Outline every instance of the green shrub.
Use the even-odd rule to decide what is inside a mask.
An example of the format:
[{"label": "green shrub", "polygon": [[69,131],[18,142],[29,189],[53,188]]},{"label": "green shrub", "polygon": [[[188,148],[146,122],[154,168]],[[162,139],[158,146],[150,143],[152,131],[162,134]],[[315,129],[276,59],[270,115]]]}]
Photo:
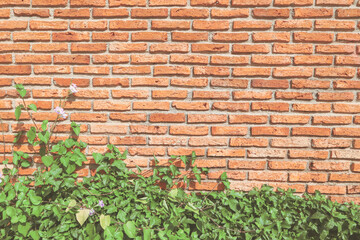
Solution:
[{"label": "green shrub", "polygon": [[[24,133],[32,146],[40,146],[39,154],[43,163],[31,177],[18,177],[18,170],[20,166],[25,168],[31,166],[29,154],[18,151],[13,152],[13,168],[8,167],[5,160],[4,176],[0,179],[0,239],[164,239],[330,239],[360,239],[360,208],[353,204],[340,204],[329,200],[318,192],[313,196],[305,194],[304,197],[296,196],[293,190],[275,192],[269,185],[246,193],[230,190],[225,174],[221,175],[220,185],[225,187],[225,191],[211,191],[203,193],[188,192],[183,189],[194,181],[201,181],[200,173],[206,173],[208,169],[197,169],[194,154],[190,157],[182,156],[178,158],[174,156],[169,165],[159,166],[154,156],[156,165],[151,175],[137,167],[136,173],[125,166],[126,152],[122,153],[112,145],[108,145],[108,151],[104,154],[92,154],[97,166],[95,175],[78,182],[75,170],[83,165],[86,158],[82,151],[87,144],[77,140],[79,133],[79,125],[72,123],[73,133],[65,140],[52,145],[50,139],[57,120],[50,127],[45,120],[40,127],[35,125],[26,132],[19,133],[14,142],[18,141]],[[22,111],[26,109],[31,117],[31,111],[36,111],[36,106],[26,106],[25,102],[16,108],[16,116],[18,120]],[[183,163],[189,174],[180,175],[178,165],[179,161]],[[25,96],[26,90],[20,85],[16,86],[21,97]],[[67,117],[61,106],[57,110],[59,117]]]}]

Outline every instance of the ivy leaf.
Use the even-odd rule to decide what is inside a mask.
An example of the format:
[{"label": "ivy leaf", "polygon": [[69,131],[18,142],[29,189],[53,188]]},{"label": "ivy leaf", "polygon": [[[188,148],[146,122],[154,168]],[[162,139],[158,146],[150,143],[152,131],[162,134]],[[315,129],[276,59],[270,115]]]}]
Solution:
[{"label": "ivy leaf", "polygon": [[29,131],[28,131],[26,135],[27,135],[28,140],[30,143],[34,143],[33,142],[36,137],[36,131],[35,127],[31,127]]},{"label": "ivy leaf", "polygon": [[72,129],[76,135],[77,136],[79,136],[80,132],[80,125],[79,125],[74,122],[72,122],[71,125]]},{"label": "ivy leaf", "polygon": [[31,165],[29,161],[25,160],[21,162],[21,166],[24,168],[26,168],[30,166]]},{"label": "ivy leaf", "polygon": [[24,131],[21,131],[17,133],[13,141],[13,143],[14,143],[18,142],[21,137],[24,133]]},{"label": "ivy leaf", "polygon": [[76,168],[77,167],[73,164],[69,164],[66,170],[67,173],[70,174],[74,172]]},{"label": "ivy leaf", "polygon": [[88,209],[80,209],[76,215],[76,218],[80,225],[82,226],[89,216],[90,212],[90,210]]},{"label": "ivy leaf", "polygon": [[21,224],[18,225],[18,231],[25,237],[26,237],[31,227],[31,223],[29,222],[25,222],[27,223],[23,225]]},{"label": "ivy leaf", "polygon": [[21,84],[16,84],[16,86],[15,86],[17,91],[22,98],[24,98],[26,94],[26,90],[25,90],[23,85]]},{"label": "ivy leaf", "polygon": [[15,117],[17,121],[18,121],[21,115],[21,113],[22,109],[21,111],[22,105],[20,105],[16,107],[15,112]]},{"label": "ivy leaf", "polygon": [[44,120],[42,123],[41,127],[44,132],[47,128],[48,120]]},{"label": "ivy leaf", "polygon": [[105,230],[109,225],[110,227],[110,223],[111,219],[109,215],[105,215],[101,214],[100,217],[100,223],[101,227]]},{"label": "ivy leaf", "polygon": [[151,229],[144,229],[143,232],[143,239],[146,240],[150,240],[151,238]]},{"label": "ivy leaf", "polygon": [[35,104],[32,104],[28,105],[28,107],[29,108],[34,111],[37,112],[37,108]]},{"label": "ivy leaf", "polygon": [[44,165],[48,167],[53,163],[53,156],[44,156],[41,158]]},{"label": "ivy leaf", "polygon": [[99,164],[102,159],[103,159],[103,155],[99,153],[93,153],[92,155],[96,163]]},{"label": "ivy leaf", "polygon": [[33,238],[32,239],[36,240],[40,240],[40,236],[38,232],[39,231],[36,231],[32,230],[29,235]]},{"label": "ivy leaf", "polygon": [[125,224],[124,225],[124,230],[126,234],[129,238],[134,238],[136,237],[137,229],[135,223],[133,221],[129,221]]},{"label": "ivy leaf", "polygon": [[29,197],[31,202],[35,205],[39,205],[42,201],[42,199],[39,195],[38,197],[35,192],[33,191],[35,190],[30,190],[28,194]]}]

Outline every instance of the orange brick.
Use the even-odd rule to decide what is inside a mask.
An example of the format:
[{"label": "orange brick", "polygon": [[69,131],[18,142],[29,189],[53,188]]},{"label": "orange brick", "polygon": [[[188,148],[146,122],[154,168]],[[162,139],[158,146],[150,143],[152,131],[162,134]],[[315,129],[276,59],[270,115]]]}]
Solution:
[{"label": "orange brick", "polygon": [[240,21],[234,21],[233,26],[233,30],[266,30],[271,28],[272,24],[272,22],[270,21],[249,21],[244,20]]},{"label": "orange brick", "polygon": [[290,10],[288,9],[276,9],[274,8],[266,9],[257,8],[252,10],[252,14],[254,18],[288,18],[290,15]]}]

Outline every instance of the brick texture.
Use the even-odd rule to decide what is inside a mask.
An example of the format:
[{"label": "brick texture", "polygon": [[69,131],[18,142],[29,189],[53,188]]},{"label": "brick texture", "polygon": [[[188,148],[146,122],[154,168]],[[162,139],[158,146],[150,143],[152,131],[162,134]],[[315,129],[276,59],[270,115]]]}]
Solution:
[{"label": "brick texture", "polygon": [[[200,156],[199,165],[210,168],[210,173],[203,184],[191,184],[190,190],[212,190],[222,171],[228,171],[232,188],[244,190],[266,183],[276,187],[295,187],[299,193],[319,190],[339,201],[354,200],[360,201],[360,191],[356,190],[360,179],[360,129],[359,81],[360,73],[360,2],[352,0],[55,0],[9,0],[0,2],[0,115],[4,121],[6,145],[0,152],[11,153],[12,134],[28,127],[31,122],[27,114],[23,114],[21,120],[25,123],[20,126],[15,123],[14,108],[20,103],[13,88],[14,83],[22,83],[30,90],[26,97],[27,103],[35,103],[40,111],[33,116],[38,123],[45,119],[54,120],[56,116],[53,111],[72,80],[80,89],[65,107],[70,116],[56,127],[57,139],[62,139],[69,133],[70,120],[81,123],[82,140],[89,143],[86,153],[90,156],[92,152],[104,151],[106,144],[112,143],[122,150],[128,149],[131,166],[150,167],[153,154],[165,159],[171,155],[190,154],[193,150]],[[21,175],[33,173],[34,166],[21,170]],[[80,176],[89,175],[88,165]],[[20,146],[25,151],[31,151],[25,146]]]}]

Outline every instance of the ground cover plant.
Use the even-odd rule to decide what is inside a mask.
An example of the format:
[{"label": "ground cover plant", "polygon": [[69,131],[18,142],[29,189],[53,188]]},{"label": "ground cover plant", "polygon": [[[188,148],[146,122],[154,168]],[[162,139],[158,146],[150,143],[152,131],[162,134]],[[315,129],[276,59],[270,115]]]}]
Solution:
[{"label": "ground cover plant", "polygon": [[[201,183],[201,174],[207,174],[207,169],[196,167],[196,156],[173,156],[168,164],[160,165],[154,155],[155,166],[152,170],[128,169],[125,163],[126,152],[120,152],[114,145],[108,145],[108,151],[104,154],[96,153],[92,156],[96,164],[96,174],[78,181],[76,169],[81,167],[88,160],[83,151],[87,145],[77,138],[80,132],[80,125],[71,122],[72,134],[65,140],[55,142],[51,141],[56,122],[43,121],[40,127],[35,124],[28,131],[19,132],[13,143],[25,142],[40,150],[34,157],[20,151],[13,151],[11,168],[8,161],[2,162],[5,166],[0,181],[0,239],[170,239],[329,239],[360,239],[360,208],[353,204],[340,204],[329,200],[318,192],[313,195],[296,196],[292,189],[273,191],[272,187],[264,186],[260,189],[254,189],[247,193],[231,190],[224,172],[218,185],[223,191],[195,192],[187,192],[185,188],[195,181]],[[28,168],[35,157],[41,158],[41,163],[33,176],[18,176],[19,167]],[[32,104],[28,105],[25,101],[14,110],[17,121],[25,110],[30,116],[32,111],[37,111],[36,106]],[[58,114],[58,119],[68,117],[61,104],[55,110]],[[15,85],[19,95],[23,98],[27,92],[22,85]],[[68,95],[63,102],[78,89],[72,84]]]}]

